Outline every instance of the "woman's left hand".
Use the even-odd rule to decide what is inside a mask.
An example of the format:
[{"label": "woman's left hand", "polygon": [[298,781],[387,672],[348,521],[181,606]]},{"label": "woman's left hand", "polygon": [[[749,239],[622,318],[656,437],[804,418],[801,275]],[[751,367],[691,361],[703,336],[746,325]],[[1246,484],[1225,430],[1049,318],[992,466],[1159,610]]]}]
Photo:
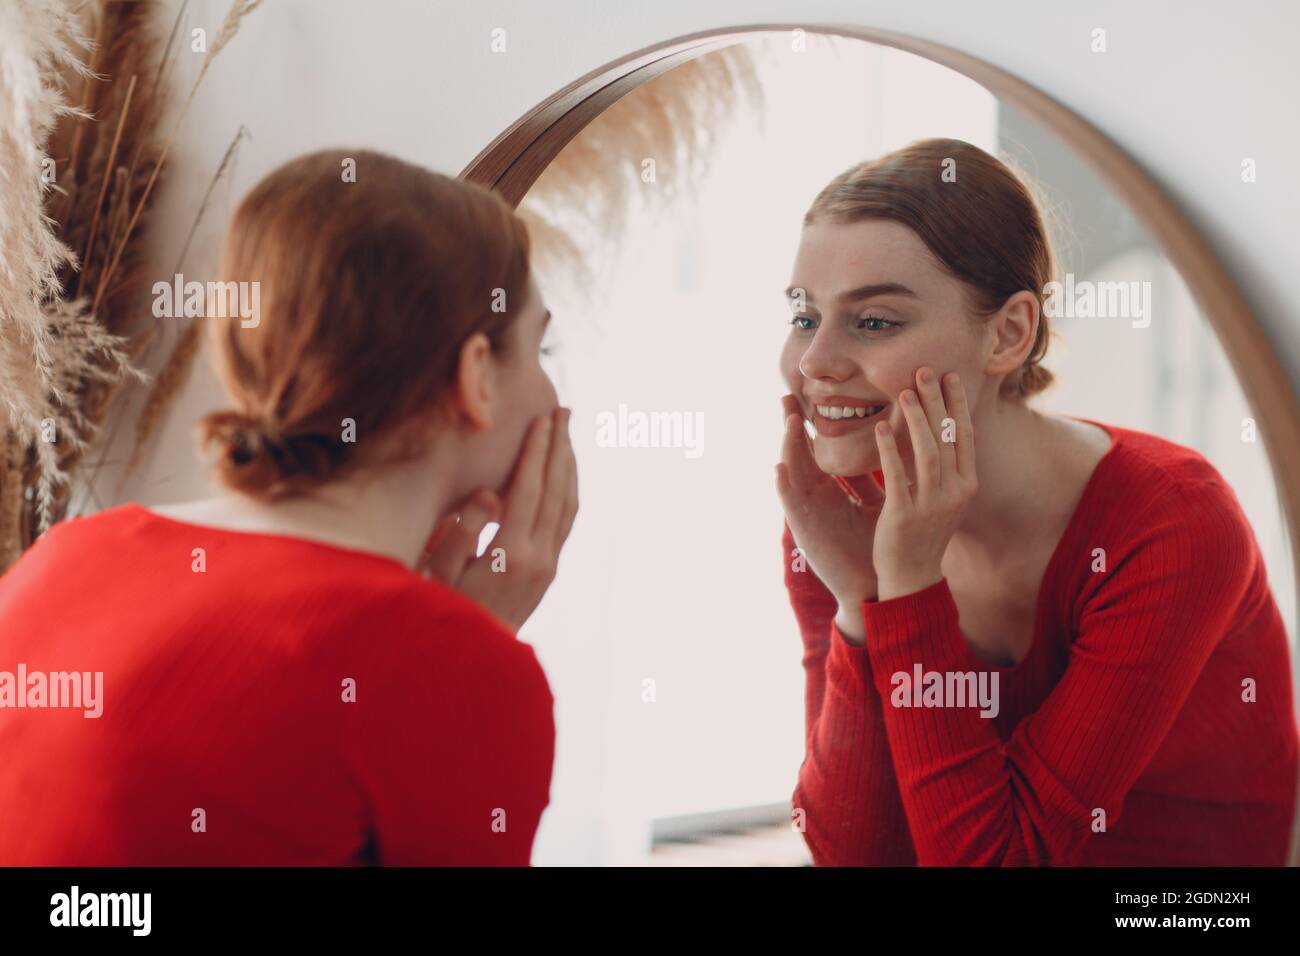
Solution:
[{"label": "woman's left hand", "polygon": [[[504,501],[489,489],[479,489],[461,508],[458,514],[448,514],[437,524],[416,570],[428,577],[435,577],[493,612],[498,619],[517,631],[536,609],[556,575],[560,552],[571,530],[578,509],[577,466],[569,434],[570,408],[558,407],[532,422],[517,458]],[[488,522],[499,522],[500,528],[481,557],[477,555],[478,540]]]},{"label": "woman's left hand", "polygon": [[875,532],[873,554],[879,586],[878,600],[883,601],[927,588],[942,579],[941,560],[963,513],[977,490],[973,431],[966,394],[955,372],[945,376],[942,391],[933,370],[923,365],[916,373],[917,390],[905,389],[898,398],[907,422],[915,466],[916,486],[909,488],[906,472],[892,430],[886,421],[877,424],[875,430],[885,482],[885,501]]}]

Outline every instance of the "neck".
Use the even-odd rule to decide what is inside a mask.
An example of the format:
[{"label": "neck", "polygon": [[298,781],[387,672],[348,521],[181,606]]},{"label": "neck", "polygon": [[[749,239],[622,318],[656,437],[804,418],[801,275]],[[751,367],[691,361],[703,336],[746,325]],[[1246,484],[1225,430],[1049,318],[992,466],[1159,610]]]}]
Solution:
[{"label": "neck", "polygon": [[361,471],[350,477],[321,485],[309,495],[266,504],[239,493],[223,489],[219,494],[222,508],[265,530],[283,532],[392,558],[414,570],[436,520],[454,505],[446,472],[431,465],[432,455],[412,462]]},{"label": "neck", "polygon": [[957,547],[975,551],[1002,552],[1025,539],[1039,523],[1050,497],[1042,492],[1053,480],[1051,456],[1043,452],[1050,447],[1051,419],[1019,402],[995,399],[981,403],[979,420],[974,422],[978,489],[952,538]]}]

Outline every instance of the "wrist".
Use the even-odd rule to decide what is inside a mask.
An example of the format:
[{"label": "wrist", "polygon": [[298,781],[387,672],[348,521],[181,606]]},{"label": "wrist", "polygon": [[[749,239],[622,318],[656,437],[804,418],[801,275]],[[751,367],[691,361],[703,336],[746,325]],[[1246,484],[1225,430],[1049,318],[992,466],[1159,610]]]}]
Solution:
[{"label": "wrist", "polygon": [[833,595],[841,607],[848,607],[859,608],[864,601],[876,599],[879,586],[879,582],[873,579],[869,582],[862,583],[833,591]]},{"label": "wrist", "polygon": [[884,601],[918,592],[938,583],[944,576],[940,569],[920,569],[903,572],[882,574],[879,576],[878,601]]},{"label": "wrist", "polygon": [[860,602],[846,604],[841,601],[834,620],[835,625],[848,643],[856,647],[862,647],[865,643],[865,624]]}]

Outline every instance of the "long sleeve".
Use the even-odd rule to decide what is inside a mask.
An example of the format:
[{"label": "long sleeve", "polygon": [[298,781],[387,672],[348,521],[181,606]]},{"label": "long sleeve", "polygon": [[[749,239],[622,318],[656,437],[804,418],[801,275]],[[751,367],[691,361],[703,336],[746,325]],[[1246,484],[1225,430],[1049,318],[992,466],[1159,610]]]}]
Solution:
[{"label": "long sleeve", "polygon": [[795,544],[787,524],[783,537],[785,581],[804,644],[806,753],[792,799],[795,811],[802,811],[804,837],[817,866],[912,866],[916,860],[882,722],[880,699],[871,681],[867,649],[851,646],[833,623],[838,604],[810,569],[795,571],[792,559]]},{"label": "long sleeve", "polygon": [[[1103,824],[1113,827],[1122,814],[1127,794],[1165,739],[1218,642],[1231,629],[1257,557],[1253,536],[1235,504],[1223,493],[1191,495],[1172,485],[1108,558],[1109,570],[1091,576],[1079,614],[1078,629],[1063,676],[1037,710],[1021,720],[1005,742],[976,706],[905,706],[903,674],[970,672],[973,657],[959,629],[958,612],[946,578],[918,592],[863,604],[875,685],[887,704],[882,710],[906,811],[921,865],[1074,865],[1088,840],[1106,840]],[[1088,562],[1088,553],[1068,555],[1071,563]],[[1097,541],[1079,542],[1090,551]]]}]

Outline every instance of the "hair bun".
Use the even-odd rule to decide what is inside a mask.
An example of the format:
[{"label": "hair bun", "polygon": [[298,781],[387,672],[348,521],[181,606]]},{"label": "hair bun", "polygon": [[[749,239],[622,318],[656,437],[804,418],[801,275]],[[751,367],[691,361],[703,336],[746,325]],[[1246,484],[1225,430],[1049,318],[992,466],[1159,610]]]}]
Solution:
[{"label": "hair bun", "polygon": [[231,462],[238,466],[248,465],[267,450],[267,437],[259,422],[249,416],[239,413],[229,413],[223,422],[227,455]]},{"label": "hair bun", "polygon": [[258,431],[258,437],[265,452],[276,465],[280,474],[285,477],[299,475],[323,476],[343,461],[347,446],[332,436],[319,433],[304,433],[288,436]]},{"label": "hair bun", "polygon": [[284,489],[305,479],[315,483],[328,478],[346,459],[349,446],[334,436],[316,432],[285,435],[254,416],[238,411],[224,411],[207,415],[201,423],[206,443],[216,442],[221,452],[217,465],[225,480],[238,489],[276,488]]}]

